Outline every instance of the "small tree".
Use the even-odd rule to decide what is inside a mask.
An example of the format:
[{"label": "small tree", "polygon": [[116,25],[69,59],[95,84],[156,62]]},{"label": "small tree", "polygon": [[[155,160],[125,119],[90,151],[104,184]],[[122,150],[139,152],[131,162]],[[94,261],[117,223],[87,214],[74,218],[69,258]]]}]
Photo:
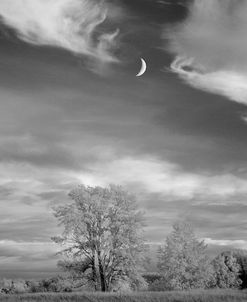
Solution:
[{"label": "small tree", "polygon": [[231,252],[225,252],[227,253],[222,253],[214,259],[212,263],[214,270],[214,275],[215,285],[213,286],[220,288],[239,288],[242,282],[239,276],[240,276],[240,267],[236,259]]},{"label": "small tree", "polygon": [[160,289],[163,285],[163,290],[184,290],[198,288],[204,288],[208,287],[212,277],[212,270],[208,258],[205,253],[206,249],[204,242],[197,239],[192,228],[188,222],[178,222],[173,225],[173,232],[167,237],[165,245],[159,249],[159,257],[158,266],[159,270],[162,275],[162,285],[158,285]]},{"label": "small tree", "polygon": [[139,266],[144,247],[142,237],[142,224],[143,218],[141,213],[137,211],[135,198],[118,186],[110,186],[109,188],[93,187],[86,187],[82,185],[68,193],[73,203],[55,208],[55,216],[59,221],[60,225],[64,227],[62,236],[52,238],[54,241],[61,244],[65,247],[62,252],[65,257],[64,263],[60,263],[64,268],[92,282],[96,290],[106,291],[110,290],[121,281],[128,281],[132,287],[137,287],[143,280],[139,271]]}]

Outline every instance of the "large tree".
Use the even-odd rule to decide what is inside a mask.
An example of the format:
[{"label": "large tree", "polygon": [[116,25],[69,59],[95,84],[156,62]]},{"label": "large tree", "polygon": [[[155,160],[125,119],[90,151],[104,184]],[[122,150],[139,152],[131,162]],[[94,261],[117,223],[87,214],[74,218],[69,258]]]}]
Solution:
[{"label": "large tree", "polygon": [[203,241],[197,239],[191,226],[188,222],[176,222],[173,226],[173,231],[167,238],[164,246],[160,247],[159,252],[159,256],[158,267],[162,277],[161,283],[159,287],[165,290],[183,290],[197,288],[204,288],[208,287],[212,276],[212,270],[205,252],[206,250],[206,246]]},{"label": "large tree", "polygon": [[143,215],[137,209],[136,202],[134,196],[125,191],[120,186],[110,186],[109,188],[95,187],[88,187],[81,185],[70,192],[69,196],[73,201],[69,204],[57,207],[53,210],[55,216],[64,230],[61,236],[52,238],[55,242],[60,244],[64,247],[61,253],[65,256],[64,261],[60,262],[63,267],[85,278],[89,281],[92,281],[96,290],[107,291],[119,282],[129,282],[133,288],[138,285],[142,280],[139,270],[139,266],[144,248],[142,236]]}]

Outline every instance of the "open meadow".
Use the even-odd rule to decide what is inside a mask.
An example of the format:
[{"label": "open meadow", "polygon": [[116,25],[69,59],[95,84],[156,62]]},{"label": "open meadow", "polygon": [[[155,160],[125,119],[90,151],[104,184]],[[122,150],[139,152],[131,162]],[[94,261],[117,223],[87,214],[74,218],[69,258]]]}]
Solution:
[{"label": "open meadow", "polygon": [[247,301],[247,291],[216,290],[211,291],[199,291],[177,292],[150,292],[136,293],[126,294],[104,293],[65,293],[61,294],[51,293],[14,295],[4,295],[0,296],[0,301],[7,302],[39,302],[43,301],[52,302],[63,302],[67,301],[80,302],[243,302]]}]

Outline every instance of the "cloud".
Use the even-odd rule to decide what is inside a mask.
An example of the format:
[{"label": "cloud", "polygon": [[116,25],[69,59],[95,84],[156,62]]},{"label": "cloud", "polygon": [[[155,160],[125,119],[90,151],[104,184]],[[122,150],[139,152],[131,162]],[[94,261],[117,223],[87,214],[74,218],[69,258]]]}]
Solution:
[{"label": "cloud", "polygon": [[104,160],[91,167],[88,173],[82,174],[80,177],[83,182],[93,185],[93,184],[106,185],[110,183],[117,183],[121,185],[132,186],[133,189],[140,188],[149,193],[161,192],[168,195],[177,195],[176,192],[180,192],[184,197],[190,198],[194,187],[196,186],[197,181],[193,176],[189,175],[186,177],[180,177],[175,165],[165,162],[160,161],[154,158],[149,157],[145,158],[124,157],[119,159],[105,161]]},{"label": "cloud", "polygon": [[170,39],[170,51],[176,55],[175,59],[171,65],[171,70],[176,73],[184,80],[193,87],[214,93],[222,95],[233,101],[241,103],[247,104],[247,70],[246,63],[247,43],[245,38],[247,27],[247,2],[239,0],[194,0],[190,7],[188,18],[181,24],[166,32]]},{"label": "cloud", "polygon": [[220,71],[200,73],[199,69],[196,69],[196,64],[195,66],[194,60],[183,57],[178,56],[175,60],[171,65],[171,70],[179,74],[180,77],[193,87],[228,97],[230,100],[235,101],[241,103],[247,104],[247,74],[240,74],[235,71],[224,70]]},{"label": "cloud", "polygon": [[[94,165],[91,163],[87,170],[78,175],[80,182],[90,185],[100,185],[104,186],[110,183],[114,183],[126,186],[140,195],[145,192],[145,194],[160,193],[165,197],[171,199],[182,199],[187,200],[197,198],[208,198],[213,199],[217,197],[225,200],[226,196],[233,196],[236,194],[247,194],[247,183],[245,179],[236,176],[230,173],[225,173],[217,175],[213,174],[197,173],[191,173],[184,171],[176,164],[160,160],[154,157],[141,157],[143,158],[127,157],[118,158],[111,160],[106,157]],[[110,158],[114,158],[113,154]]]},{"label": "cloud", "polygon": [[0,0],[0,15],[4,23],[8,26],[14,29],[17,33],[19,38],[31,44],[42,46],[46,45],[64,48],[78,55],[85,55],[93,59],[99,60],[101,62],[116,62],[117,60],[111,52],[112,48],[116,42],[115,39],[118,33],[116,29],[111,33],[98,33],[97,28],[112,16],[114,18],[117,14],[111,5],[112,12],[109,12],[107,3],[103,1],[81,0],[24,0],[20,1],[12,0]]},{"label": "cloud", "polygon": [[[219,198],[221,202],[225,202],[226,198],[236,195],[240,196],[247,193],[247,182],[244,174],[240,176],[234,175],[231,171],[217,174],[203,171],[191,172],[186,171],[179,165],[168,160],[149,155],[127,155],[118,145],[113,148],[102,145],[92,148],[88,142],[88,150],[83,149],[83,142],[79,141],[71,147],[61,148],[59,151],[59,144],[44,145],[37,137],[26,135],[17,137],[2,138],[0,141],[3,146],[2,151],[3,157],[0,163],[1,172],[0,191],[5,200],[14,203],[18,200],[27,205],[36,204],[42,203],[46,200],[54,200],[57,193],[61,198],[61,193],[71,189],[77,184],[82,183],[93,186],[97,185],[106,186],[111,183],[115,183],[125,186],[139,196],[145,196],[155,193],[162,194],[164,199],[173,200],[180,199],[187,200],[207,198],[214,201]],[[46,191],[50,194],[42,196]],[[81,150],[79,153],[73,150]]]},{"label": "cloud", "polygon": [[6,240],[2,239],[4,240],[0,240],[0,253],[1,277],[18,278],[16,277],[25,278],[31,278],[35,277],[39,278],[43,277],[46,278],[50,275],[53,275],[57,273],[56,263],[58,259],[56,255],[58,251],[58,246],[51,242],[25,241]]},{"label": "cloud", "polygon": [[210,238],[204,238],[205,243],[209,245],[224,246],[230,247],[238,249],[247,249],[247,241],[245,240],[227,240],[223,239],[217,240]]},{"label": "cloud", "polygon": [[1,257],[18,257],[23,260],[29,258],[29,260],[34,259],[36,260],[47,259],[49,255],[49,257],[53,256],[59,251],[58,246],[51,242],[44,242],[32,241],[28,242],[24,241],[4,240],[0,240],[0,247]]}]

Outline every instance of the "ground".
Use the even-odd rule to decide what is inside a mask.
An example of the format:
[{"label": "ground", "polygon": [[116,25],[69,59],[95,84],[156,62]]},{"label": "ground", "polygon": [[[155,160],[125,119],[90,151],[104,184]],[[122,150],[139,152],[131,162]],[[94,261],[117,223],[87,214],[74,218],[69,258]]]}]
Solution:
[{"label": "ground", "polygon": [[221,290],[205,291],[199,290],[201,291],[179,292],[148,292],[125,294],[124,293],[120,294],[86,293],[73,293],[55,294],[57,293],[49,294],[35,294],[13,295],[4,295],[0,296],[0,301],[7,302],[39,302],[43,301],[52,302],[67,302],[65,301],[72,302],[115,302],[243,302],[247,301],[247,291],[239,291]]}]

